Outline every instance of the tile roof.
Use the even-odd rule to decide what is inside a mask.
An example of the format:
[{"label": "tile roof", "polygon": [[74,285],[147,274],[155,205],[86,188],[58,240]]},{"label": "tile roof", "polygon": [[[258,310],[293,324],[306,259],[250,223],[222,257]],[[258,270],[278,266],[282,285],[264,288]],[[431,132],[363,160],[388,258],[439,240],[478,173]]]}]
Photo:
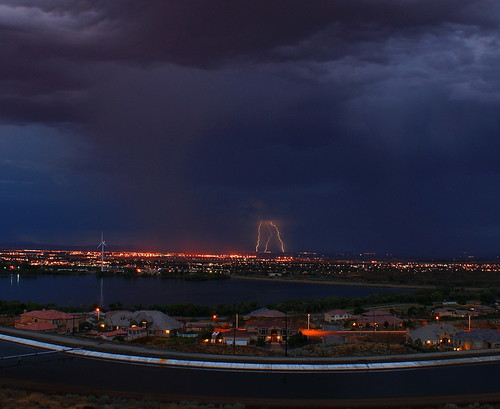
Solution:
[{"label": "tile roof", "polygon": [[102,333],[101,336],[109,337],[120,336],[126,336],[127,334],[127,332],[119,329],[114,331]]},{"label": "tile roof", "polygon": [[234,330],[223,331],[219,333],[221,333],[221,337],[227,339],[225,338],[229,338],[229,339],[234,337],[237,338],[249,338],[252,336],[251,335],[247,330],[243,330],[239,329],[240,330],[236,330],[236,335],[234,334]]},{"label": "tile roof", "polygon": [[336,309],[329,311],[324,314],[335,316],[343,316],[348,315],[348,316],[352,315],[343,310],[339,309]]},{"label": "tile roof", "polygon": [[133,313],[129,311],[125,310],[118,310],[116,311],[112,311],[108,312],[104,321],[108,325],[113,326],[126,327],[130,326],[130,323],[133,317]]},{"label": "tile roof", "polygon": [[57,326],[53,324],[46,322],[31,322],[33,323],[20,324],[20,323],[15,325],[16,328],[25,330],[36,331],[43,331],[56,330]]},{"label": "tile roof", "polygon": [[140,324],[144,321],[146,321],[149,329],[156,330],[169,330],[182,328],[183,324],[164,313],[160,311],[152,310],[141,310],[133,312],[125,310],[121,310],[119,311],[112,311],[107,314],[105,322],[109,326],[128,327],[133,323]]},{"label": "tile roof", "polygon": [[143,332],[147,331],[147,329],[143,327],[131,327],[127,328],[128,331],[137,332]]},{"label": "tile roof", "polygon": [[358,324],[359,323],[370,323],[385,324],[386,321],[389,324],[399,324],[403,322],[403,320],[397,317],[390,315],[383,316],[381,315],[377,316],[377,315],[373,317],[369,316],[362,316],[357,319]]},{"label": "tile roof", "polygon": [[55,310],[36,310],[20,314],[24,317],[29,317],[39,319],[51,320],[70,319],[76,318],[75,315]]},{"label": "tile roof", "polygon": [[285,317],[287,315],[286,314],[282,312],[277,310],[273,310],[265,308],[260,308],[262,309],[255,310],[249,313],[244,316],[246,318],[258,317],[275,318]]},{"label": "tile roof", "polygon": [[146,321],[150,325],[148,329],[165,331],[166,330],[170,330],[182,328],[184,325],[180,322],[176,320],[168,315],[160,311],[152,310],[139,310],[134,315],[134,319],[138,322]]},{"label": "tile roof", "polygon": [[276,319],[272,320],[268,319],[264,319],[260,320],[253,320],[249,321],[244,325],[248,328],[268,328],[266,329],[283,328],[281,329],[287,328],[292,331],[298,329],[297,325],[291,323],[290,320],[287,324],[283,319]]},{"label": "tile roof", "polygon": [[391,316],[391,314],[387,311],[378,310],[374,310],[372,311],[368,311],[363,313],[362,315],[365,316],[371,316],[369,317],[376,316]]},{"label": "tile roof", "polygon": [[455,334],[452,338],[462,340],[479,341],[483,341],[500,342],[500,331],[497,331],[489,329],[478,329],[480,330],[464,331]]},{"label": "tile roof", "polygon": [[439,341],[441,336],[445,334],[452,334],[457,332],[458,330],[454,325],[448,325],[431,324],[429,325],[425,325],[412,331],[408,332],[408,337],[413,340],[420,339],[423,341],[431,340],[429,341]]}]

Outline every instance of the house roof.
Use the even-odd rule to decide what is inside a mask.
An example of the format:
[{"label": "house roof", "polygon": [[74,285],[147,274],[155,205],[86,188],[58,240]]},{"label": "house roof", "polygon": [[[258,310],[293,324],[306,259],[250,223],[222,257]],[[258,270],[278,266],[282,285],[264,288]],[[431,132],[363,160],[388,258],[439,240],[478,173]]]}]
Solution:
[{"label": "house roof", "polygon": [[368,311],[363,313],[362,315],[371,317],[374,316],[393,316],[387,311],[378,310],[374,310],[372,311]]},{"label": "house roof", "polygon": [[147,329],[143,327],[131,327],[127,328],[127,331],[138,332],[143,332],[147,331]]},{"label": "house roof", "polygon": [[357,319],[357,322],[362,323],[370,323],[385,324],[386,321],[389,324],[399,324],[403,322],[403,320],[397,317],[390,315],[378,315],[380,316],[374,315],[376,316],[362,316]]},{"label": "house roof", "polygon": [[272,320],[251,320],[246,323],[245,326],[249,328],[284,328],[285,324],[284,320],[278,320],[274,319]]},{"label": "house roof", "polygon": [[447,325],[431,324],[429,325],[425,325],[412,331],[408,332],[408,337],[413,340],[419,339],[423,341],[439,341],[441,336],[445,334],[455,334],[458,330],[454,325]]},{"label": "house roof", "polygon": [[118,310],[116,311],[112,311],[108,312],[104,321],[107,324],[111,326],[125,327],[129,327],[131,322],[133,318],[133,314],[131,311],[123,310]]},{"label": "house roof", "polygon": [[226,339],[237,338],[250,338],[251,334],[246,330],[245,330],[240,329],[236,330],[236,335],[234,330],[231,330],[220,332],[221,337]]},{"label": "house roof", "polygon": [[160,311],[152,310],[140,310],[135,313],[134,318],[138,322],[146,321],[149,325],[149,329],[165,331],[163,330],[171,330],[181,328],[185,325],[166,314]]},{"label": "house roof", "polygon": [[114,331],[102,333],[101,336],[109,337],[120,336],[126,336],[127,334],[127,332],[119,329]]},{"label": "house roof", "polygon": [[495,312],[496,310],[495,308],[488,306],[480,305],[482,306],[477,306],[472,308],[472,310],[473,310],[481,312]]},{"label": "house roof", "polygon": [[32,323],[20,324],[16,324],[15,327],[19,329],[21,329],[33,331],[46,331],[53,330],[57,329],[57,326],[51,323],[45,322],[30,322]]},{"label": "house roof", "polygon": [[299,328],[290,322],[286,323],[283,319],[267,319],[263,320],[253,320],[249,321],[245,324],[247,328],[251,329],[252,328],[265,328],[269,329],[278,328],[284,329],[286,327],[290,330],[296,330]]},{"label": "house roof", "polygon": [[325,313],[326,315],[339,316],[352,315],[341,309],[335,309],[330,311],[329,311]]},{"label": "house roof", "polygon": [[51,320],[68,319],[72,319],[77,317],[75,315],[51,309],[52,310],[36,310],[20,314],[23,317],[29,317],[39,319]]},{"label": "house roof", "polygon": [[124,310],[112,311],[108,313],[105,321],[109,326],[130,327],[133,323],[140,324],[145,321],[148,325],[149,329],[165,331],[184,327],[183,324],[164,313],[156,310],[141,310],[133,312]]},{"label": "house roof", "polygon": [[284,317],[287,315],[286,314],[282,312],[277,310],[273,310],[265,308],[261,308],[253,311],[249,313],[244,316],[246,318],[262,317],[269,318],[275,318]]},{"label": "house roof", "polygon": [[500,342],[500,331],[493,330],[489,329],[478,329],[480,330],[465,331],[459,332],[453,335],[453,339],[462,340],[479,341]]}]

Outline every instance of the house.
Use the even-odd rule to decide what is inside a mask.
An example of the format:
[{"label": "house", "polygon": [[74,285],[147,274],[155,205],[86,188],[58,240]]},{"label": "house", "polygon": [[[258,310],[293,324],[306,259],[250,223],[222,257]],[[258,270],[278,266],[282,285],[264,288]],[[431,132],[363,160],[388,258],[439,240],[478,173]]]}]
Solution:
[{"label": "house", "polygon": [[160,311],[152,310],[140,310],[135,313],[134,318],[135,322],[140,322],[143,326],[145,322],[148,330],[148,334],[151,335],[161,337],[167,337],[171,335],[171,331],[179,329],[185,326],[180,322],[176,320],[168,315]]},{"label": "house", "polygon": [[127,335],[127,331],[121,330],[122,329],[117,329],[117,330],[101,333],[100,336],[102,339],[109,340],[113,340],[117,337],[123,337],[123,339],[125,339]]},{"label": "house", "polygon": [[352,315],[345,311],[340,309],[335,309],[330,311],[329,311],[324,314],[324,320],[327,322],[344,321],[349,319],[352,318]]},{"label": "house", "polygon": [[235,345],[249,345],[251,339],[256,339],[255,335],[244,329],[233,329],[226,331],[217,331],[212,334],[211,343],[218,343],[228,345],[233,345],[233,341]]},{"label": "house", "polygon": [[33,322],[31,323],[24,323],[26,324],[17,323],[15,324],[15,328],[39,332],[57,332],[57,326],[51,323],[47,322]]},{"label": "house", "polygon": [[140,327],[134,326],[136,327],[131,327],[124,329],[126,330],[118,329],[112,331],[101,333],[100,336],[102,339],[109,340],[113,340],[117,338],[121,338],[126,341],[134,340],[135,339],[144,337],[148,335],[148,330],[144,327]]},{"label": "house", "polygon": [[449,308],[443,307],[445,308],[439,308],[434,310],[433,313],[435,316],[440,318],[442,317],[461,318],[465,318],[469,316],[475,316],[479,315],[479,312],[471,310],[457,309],[453,308]]},{"label": "house", "polygon": [[488,329],[477,329],[479,330],[463,331],[457,333],[452,336],[452,341],[455,349],[462,350],[470,350],[487,349],[500,348],[500,331]]},{"label": "house", "polygon": [[170,336],[172,330],[183,328],[183,324],[164,313],[160,311],[150,310],[141,310],[134,312],[123,310],[118,311],[112,311],[108,312],[104,322],[105,327],[111,331],[119,329],[127,332],[130,328],[139,327],[147,329],[147,335],[159,336],[166,337]]},{"label": "house", "polygon": [[452,325],[447,325],[431,324],[429,325],[425,325],[421,327],[409,332],[407,336],[409,342],[424,345],[431,346],[443,344],[450,344],[452,335],[458,332],[458,329]]},{"label": "house", "polygon": [[260,308],[262,309],[255,310],[245,315],[244,314],[244,319],[261,318],[285,318],[286,314],[277,310],[273,310],[265,308]]},{"label": "house", "polygon": [[78,331],[79,323],[79,316],[72,314],[58,311],[53,309],[51,310],[36,310],[22,313],[19,318],[15,323],[15,327],[21,329],[46,332],[51,331],[61,333],[70,333]]},{"label": "house", "polygon": [[359,327],[366,328],[372,328],[385,329],[389,330],[398,328],[402,326],[404,321],[401,319],[392,315],[388,312],[384,311],[375,310],[373,311],[366,312],[356,318],[354,324]]},{"label": "house", "polygon": [[115,311],[109,311],[106,315],[105,319],[102,321],[107,329],[114,330],[118,329],[125,330],[131,326],[132,324],[134,313],[130,311],[124,310],[119,310]]},{"label": "house", "polygon": [[281,342],[286,341],[288,336],[295,335],[298,331],[298,327],[284,319],[257,319],[246,322],[245,326],[248,331],[254,333],[256,337],[263,337],[266,342]]},{"label": "house", "polygon": [[487,306],[481,305],[473,307],[472,306],[471,310],[476,312],[481,315],[494,314],[498,312],[495,308]]},{"label": "house", "polygon": [[139,327],[135,326],[137,327],[131,327],[126,329],[127,334],[125,338],[127,341],[148,336],[148,331],[146,327]]},{"label": "house", "polygon": [[201,332],[206,330],[211,329],[214,327],[214,321],[212,320],[204,320],[202,321],[192,321],[186,322],[186,323],[184,327],[185,331],[190,332]]}]

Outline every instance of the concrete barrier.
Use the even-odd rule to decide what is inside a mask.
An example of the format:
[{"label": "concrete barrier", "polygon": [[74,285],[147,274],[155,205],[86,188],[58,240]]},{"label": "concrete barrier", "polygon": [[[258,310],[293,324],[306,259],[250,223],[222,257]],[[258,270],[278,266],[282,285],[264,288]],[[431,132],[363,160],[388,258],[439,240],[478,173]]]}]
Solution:
[{"label": "concrete barrier", "polygon": [[382,362],[350,363],[310,363],[304,364],[290,363],[226,362],[150,357],[85,350],[81,348],[69,348],[64,346],[11,336],[0,333],[0,340],[6,341],[78,356],[139,364],[217,370],[244,371],[298,372],[333,372],[404,369],[414,369],[428,367],[495,362],[500,361],[500,356],[461,357],[442,359],[435,359],[414,361]]}]

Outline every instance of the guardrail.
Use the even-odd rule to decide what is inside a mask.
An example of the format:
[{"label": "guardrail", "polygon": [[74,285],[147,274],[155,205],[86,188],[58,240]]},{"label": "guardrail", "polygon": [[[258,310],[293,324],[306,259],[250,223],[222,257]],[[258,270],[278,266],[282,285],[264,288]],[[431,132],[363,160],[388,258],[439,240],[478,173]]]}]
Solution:
[{"label": "guardrail", "polygon": [[389,370],[400,369],[415,369],[427,367],[499,362],[500,356],[457,357],[453,358],[412,361],[386,362],[342,363],[273,363],[209,361],[151,357],[121,354],[87,350],[80,348],[69,348],[59,345],[0,334],[0,340],[16,343],[63,353],[85,357],[131,363],[185,368],[219,370],[244,371],[298,372],[334,372],[357,371]]}]

